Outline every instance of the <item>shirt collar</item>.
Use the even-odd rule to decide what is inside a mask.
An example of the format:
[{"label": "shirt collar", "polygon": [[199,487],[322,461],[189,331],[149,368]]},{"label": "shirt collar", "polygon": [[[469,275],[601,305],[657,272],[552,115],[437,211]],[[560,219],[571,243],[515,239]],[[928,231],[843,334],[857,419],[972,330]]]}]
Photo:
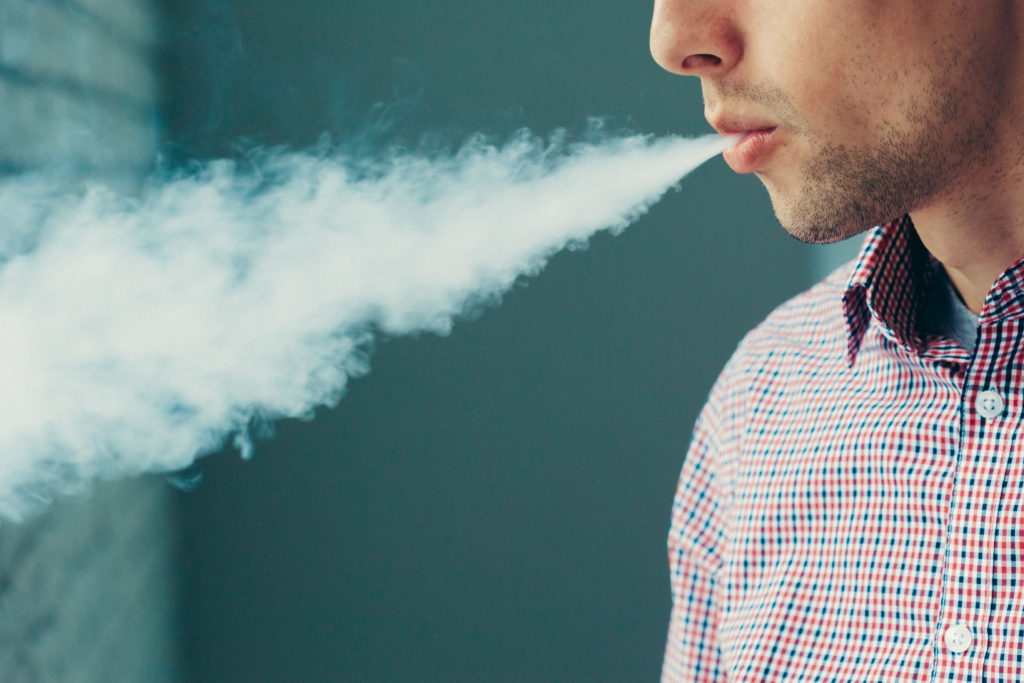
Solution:
[{"label": "shirt collar", "polygon": [[[909,215],[874,229],[865,241],[850,278],[843,299],[848,334],[847,359],[850,365],[854,364],[865,335],[872,319],[878,323],[883,335],[921,355],[925,348],[925,340],[920,333],[918,323],[928,291],[934,277],[934,259],[920,241]],[[1008,319],[1024,317],[1024,258],[1021,258],[994,283],[985,301],[978,324],[985,325]]]},{"label": "shirt collar", "polygon": [[1024,258],[1022,258],[1004,272],[991,288],[983,305],[979,323],[983,325],[1004,320],[1024,317]]},{"label": "shirt collar", "polygon": [[883,334],[888,338],[919,353],[923,350],[924,342],[918,331],[918,316],[932,277],[931,257],[919,239],[908,215],[897,220],[874,229],[865,241],[849,281],[843,300],[848,332],[848,362],[853,366],[872,317],[879,324]]}]

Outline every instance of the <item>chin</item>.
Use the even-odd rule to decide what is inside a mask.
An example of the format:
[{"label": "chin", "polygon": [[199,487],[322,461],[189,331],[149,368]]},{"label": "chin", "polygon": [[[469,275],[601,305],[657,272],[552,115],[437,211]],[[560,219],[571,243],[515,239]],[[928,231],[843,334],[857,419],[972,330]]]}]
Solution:
[{"label": "chin", "polygon": [[839,222],[822,217],[815,220],[814,216],[803,215],[798,218],[776,211],[776,217],[780,224],[787,233],[796,239],[807,244],[829,244],[839,242],[855,236],[875,227],[876,223],[867,224]]},{"label": "chin", "polygon": [[862,207],[857,205],[846,209],[842,198],[831,192],[790,194],[782,193],[766,183],[776,218],[785,231],[797,240],[809,244],[830,244],[848,239],[875,227],[880,222],[867,219]]}]

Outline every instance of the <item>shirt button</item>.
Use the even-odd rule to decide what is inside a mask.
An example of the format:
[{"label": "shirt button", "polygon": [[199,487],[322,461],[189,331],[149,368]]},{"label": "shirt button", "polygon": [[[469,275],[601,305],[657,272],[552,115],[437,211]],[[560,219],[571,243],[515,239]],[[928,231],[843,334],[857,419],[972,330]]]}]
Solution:
[{"label": "shirt button", "polygon": [[973,642],[973,634],[967,627],[960,623],[956,623],[945,630],[944,641],[945,645],[950,652],[954,654],[962,654],[970,648]]},{"label": "shirt button", "polygon": [[999,393],[994,390],[990,389],[979,393],[976,400],[976,409],[981,416],[987,419],[994,418],[1002,413],[1004,407],[1004,403]]}]

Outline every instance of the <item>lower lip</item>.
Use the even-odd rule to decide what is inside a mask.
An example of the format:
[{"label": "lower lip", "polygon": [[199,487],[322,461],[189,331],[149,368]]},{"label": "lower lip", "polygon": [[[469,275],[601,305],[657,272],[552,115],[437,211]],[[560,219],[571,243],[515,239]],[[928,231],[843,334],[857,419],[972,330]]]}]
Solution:
[{"label": "lower lip", "polygon": [[732,170],[738,173],[750,173],[755,171],[763,165],[775,147],[775,128],[771,128],[748,132],[739,143],[728,149],[723,153],[723,157]]}]

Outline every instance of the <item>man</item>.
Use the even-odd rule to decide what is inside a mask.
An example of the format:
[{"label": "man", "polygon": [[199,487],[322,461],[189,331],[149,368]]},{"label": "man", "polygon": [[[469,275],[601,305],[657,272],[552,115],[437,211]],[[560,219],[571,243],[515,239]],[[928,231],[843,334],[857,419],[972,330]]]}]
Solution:
[{"label": "man", "polygon": [[755,173],[770,193],[777,218],[789,233],[806,242],[830,242],[870,230],[859,259],[777,310],[743,341],[716,384],[697,424],[677,490],[669,542],[673,603],[663,680],[932,681],[1024,680],[1024,440],[1024,429],[1024,135],[1024,2],[995,0],[655,0],[651,52],[664,69],[701,78],[707,119],[719,132],[750,132],[725,158],[735,171]]}]

